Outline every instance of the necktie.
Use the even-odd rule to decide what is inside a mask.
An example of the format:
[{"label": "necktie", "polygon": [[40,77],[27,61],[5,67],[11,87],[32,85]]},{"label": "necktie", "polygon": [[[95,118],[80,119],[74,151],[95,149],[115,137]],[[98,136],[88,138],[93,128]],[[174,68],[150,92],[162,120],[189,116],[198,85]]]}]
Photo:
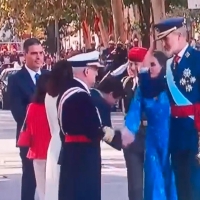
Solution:
[{"label": "necktie", "polygon": [[175,55],[173,61],[173,69],[175,69],[178,64],[179,61],[181,57],[177,55]]},{"label": "necktie", "polygon": [[37,73],[36,72],[35,77],[36,83],[37,81],[38,80],[40,75]]}]

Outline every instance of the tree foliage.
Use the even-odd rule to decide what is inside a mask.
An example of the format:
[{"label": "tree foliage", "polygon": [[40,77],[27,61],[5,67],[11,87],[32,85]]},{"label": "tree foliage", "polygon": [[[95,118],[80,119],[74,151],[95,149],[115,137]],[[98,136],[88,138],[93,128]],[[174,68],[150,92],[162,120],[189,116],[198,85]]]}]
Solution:
[{"label": "tree foliage", "polygon": [[76,1],[68,0],[16,0],[0,0],[0,8],[1,10],[0,15],[2,22],[6,19],[10,17],[14,19],[15,23],[16,32],[18,33],[28,29],[30,29],[30,23],[32,29],[38,27],[43,27],[47,24],[50,19],[54,18],[61,19],[65,19],[68,24],[74,21],[74,25],[78,27],[83,20],[87,20],[88,24],[92,25],[94,24],[95,12],[94,7],[101,11],[103,18],[106,22],[111,13],[110,5],[109,1],[105,0],[74,0]]},{"label": "tree foliage", "polygon": [[[69,1],[57,0],[16,0],[0,0],[0,4],[1,10],[0,17],[5,19],[9,17],[13,18],[15,21],[15,25],[17,32],[29,29],[31,24],[31,28],[33,29],[41,25],[43,25],[43,23],[47,21],[51,18],[62,18],[66,13],[66,12],[71,11],[69,6],[67,2]],[[70,12],[72,15],[70,16],[74,15]]]},{"label": "tree foliage", "polygon": [[[24,31],[28,31],[37,29],[39,27],[45,27],[51,18],[64,19],[69,25],[72,21],[76,28],[80,28],[80,23],[85,19],[89,25],[93,26],[96,12],[97,10],[103,18],[105,25],[108,25],[111,14],[112,16],[112,11],[111,7],[110,0],[0,0],[0,8],[1,10],[0,15],[1,19],[1,23],[6,19],[10,17],[15,20],[15,30],[19,35]],[[124,0],[124,5],[127,6],[134,5],[138,5],[140,17],[140,25],[143,32],[149,28],[150,22],[150,16],[151,0]],[[174,16],[174,10],[176,11],[176,15],[183,15],[183,14],[196,16],[198,12],[187,11],[187,0],[162,0],[166,2],[165,3],[166,12]]]}]

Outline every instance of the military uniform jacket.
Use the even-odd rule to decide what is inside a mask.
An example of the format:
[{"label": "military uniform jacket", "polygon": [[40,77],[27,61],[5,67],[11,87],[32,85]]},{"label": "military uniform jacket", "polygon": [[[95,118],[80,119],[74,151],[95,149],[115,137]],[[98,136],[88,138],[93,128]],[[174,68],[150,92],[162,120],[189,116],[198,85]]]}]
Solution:
[{"label": "military uniform jacket", "polygon": [[124,101],[124,104],[122,108],[123,109],[125,113],[127,113],[131,102],[132,98],[134,98],[135,92],[138,86],[138,78],[136,77],[134,78],[129,76],[125,76],[121,81],[123,84],[125,95],[125,96],[122,101],[123,103]]},{"label": "military uniform jacket", "polygon": [[[58,98],[58,113],[59,111],[59,106],[60,108],[59,122],[62,130],[61,137],[62,142],[64,142],[64,135],[68,134],[69,135],[77,135],[75,136],[83,135],[87,137],[89,139],[94,143],[99,144],[102,137],[103,137],[103,133],[101,127],[101,122],[100,118],[98,114],[98,111],[93,103],[92,99],[90,95],[90,92],[84,83],[83,83],[78,79],[74,79],[71,81],[66,83],[66,85],[61,93]],[[64,94],[68,89],[73,88],[73,87],[77,87],[81,89],[81,91],[74,94],[68,98],[64,101],[60,102]]]},{"label": "military uniform jacket", "polygon": [[[183,53],[181,58],[176,66],[174,66],[173,57],[167,61],[166,72],[166,82],[169,94],[169,98],[171,105],[180,106],[184,106],[195,105],[200,103],[200,52],[196,50],[189,46],[188,46]],[[172,116],[171,119],[171,124],[170,128],[171,134],[171,147],[173,151],[183,149],[183,150],[188,149],[196,151],[197,150],[198,136],[194,121],[194,115],[190,115],[186,117]]]},{"label": "military uniform jacket", "polygon": [[[196,50],[189,46],[188,46],[183,55],[177,66],[174,66],[173,62],[173,58],[169,59],[167,63],[166,75],[166,79],[168,88],[171,95],[170,101],[174,104],[178,105],[189,105],[186,102],[193,104],[198,103],[200,102],[200,52]],[[178,93],[180,95],[179,96],[174,94]]]}]

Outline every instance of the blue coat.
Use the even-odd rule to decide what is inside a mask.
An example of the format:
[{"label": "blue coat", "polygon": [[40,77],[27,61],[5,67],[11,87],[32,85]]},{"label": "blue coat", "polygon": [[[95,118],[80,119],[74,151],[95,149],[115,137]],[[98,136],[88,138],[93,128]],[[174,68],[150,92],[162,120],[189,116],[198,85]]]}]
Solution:
[{"label": "blue coat", "polygon": [[[143,81],[140,85],[141,88],[145,97],[151,98],[155,97],[158,92],[163,90],[162,89],[164,86],[168,94],[169,100],[171,105],[191,105],[200,102],[200,52],[189,46],[188,46],[178,66],[174,67],[173,58],[169,59],[167,62],[166,70],[163,70],[159,78],[159,83],[150,78],[147,73],[142,73],[140,76],[140,81],[141,79],[145,80],[150,79],[149,81]],[[188,117],[184,118],[180,117],[175,117],[171,116],[170,124],[170,146],[171,152],[175,153],[179,151],[191,150],[193,153],[197,153],[198,149],[198,136],[196,128],[194,124],[194,117]]]},{"label": "blue coat", "polygon": [[[166,75],[166,82],[168,90],[169,98],[171,104],[180,105],[189,105],[194,104],[200,102],[200,52],[189,46],[186,50],[178,66],[174,67],[173,66],[172,58],[168,60],[167,64]],[[198,136],[196,128],[194,124],[194,118],[192,117],[183,118],[179,117],[171,117],[171,124],[170,128],[171,136],[171,142],[170,146],[172,152],[175,152],[185,150],[190,150],[197,154],[198,146]]]}]

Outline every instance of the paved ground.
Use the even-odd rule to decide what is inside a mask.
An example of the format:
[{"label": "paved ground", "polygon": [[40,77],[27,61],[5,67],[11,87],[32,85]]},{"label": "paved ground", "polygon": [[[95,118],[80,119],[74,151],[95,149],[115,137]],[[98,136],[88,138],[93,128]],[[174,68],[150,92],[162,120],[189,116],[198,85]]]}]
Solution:
[{"label": "paved ground", "polygon": [[[20,189],[21,167],[21,163],[18,154],[18,150],[15,146],[15,130],[16,126],[13,120],[9,111],[4,111],[0,110],[0,200],[20,200]],[[127,195],[127,191],[126,170],[122,153],[112,149],[104,143],[102,145],[102,160],[103,164],[102,175],[102,200],[128,200]],[[115,127],[121,127],[123,124],[123,118],[122,114],[116,114],[118,113],[112,115],[112,122]]]}]

